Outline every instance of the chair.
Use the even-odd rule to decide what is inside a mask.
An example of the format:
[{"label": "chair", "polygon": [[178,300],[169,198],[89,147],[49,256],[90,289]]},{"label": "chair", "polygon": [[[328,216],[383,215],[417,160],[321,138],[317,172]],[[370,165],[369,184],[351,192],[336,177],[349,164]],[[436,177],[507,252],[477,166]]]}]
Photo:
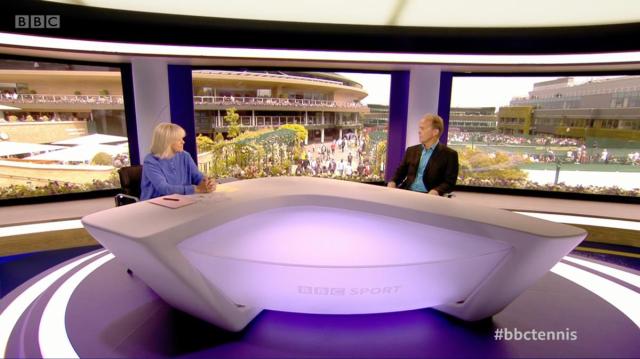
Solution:
[{"label": "chair", "polygon": [[[115,196],[115,203],[117,207],[138,202],[141,194],[142,165],[135,165],[133,166],[123,167],[118,170],[119,177],[123,193],[120,193]],[[127,268],[126,272],[131,276],[133,273],[131,269]]]},{"label": "chair", "polygon": [[133,166],[123,167],[118,170],[121,186],[123,193],[116,194],[115,199],[116,207],[138,202],[141,194],[141,189],[142,165],[135,165]]}]

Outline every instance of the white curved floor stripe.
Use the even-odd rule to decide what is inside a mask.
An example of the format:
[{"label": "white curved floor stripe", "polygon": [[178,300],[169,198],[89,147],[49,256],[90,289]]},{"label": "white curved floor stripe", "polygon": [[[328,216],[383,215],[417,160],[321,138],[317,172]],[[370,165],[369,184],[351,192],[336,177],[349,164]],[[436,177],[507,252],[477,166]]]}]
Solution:
[{"label": "white curved floor stripe", "polygon": [[106,252],[106,249],[84,257],[74,261],[58,269],[37,281],[14,299],[5,309],[0,315],[0,352],[1,356],[6,357],[6,352],[8,341],[15,326],[21,316],[33,302],[57,280],[71,270],[83,263],[93,258]]},{"label": "white curved floor stripe", "polygon": [[[111,253],[87,265],[64,282],[54,294],[46,307],[41,319],[39,330],[39,338],[40,346],[43,357],[78,357],[70,342],[66,332],[65,321],[66,307],[71,296],[79,284],[96,269],[114,258]],[[550,271],[583,287],[599,296],[622,312],[640,328],[640,294],[607,279],[564,263],[558,263]],[[20,317],[33,301],[62,276],[79,265],[106,252],[104,250],[79,259],[62,267],[39,280],[14,299],[0,315],[0,353],[6,354],[7,345],[12,331]],[[571,257],[563,258],[574,263],[580,264],[601,272],[615,277],[637,286],[639,276],[613,268]]]},{"label": "white curved floor stripe", "polygon": [[634,291],[619,284],[579,268],[563,263],[557,263],[550,271],[565,278],[575,283],[596,294],[619,310],[636,324],[640,329],[640,293]]},{"label": "white curved floor stripe", "polygon": [[565,256],[563,259],[592,269],[610,276],[640,288],[640,275],[638,275],[604,265],[588,261],[573,257]]},{"label": "white curved floor stripe", "polygon": [[572,224],[580,224],[601,227],[623,229],[639,231],[640,229],[640,221],[625,220],[611,219],[595,217],[572,215],[557,214],[536,212],[518,211],[513,211],[515,213],[559,223]]},{"label": "white curved floor stripe", "polygon": [[47,304],[41,317],[38,336],[40,350],[43,358],[79,358],[72,345],[68,337],[66,329],[65,320],[67,306],[72,295],[75,290],[82,281],[94,271],[101,266],[114,258],[114,254],[108,254],[90,263],[75,273],[60,286],[53,295]]},{"label": "white curved floor stripe", "polygon": [[5,237],[29,234],[54,231],[84,228],[80,220],[68,220],[64,221],[57,221],[31,224],[0,227],[0,237]]}]

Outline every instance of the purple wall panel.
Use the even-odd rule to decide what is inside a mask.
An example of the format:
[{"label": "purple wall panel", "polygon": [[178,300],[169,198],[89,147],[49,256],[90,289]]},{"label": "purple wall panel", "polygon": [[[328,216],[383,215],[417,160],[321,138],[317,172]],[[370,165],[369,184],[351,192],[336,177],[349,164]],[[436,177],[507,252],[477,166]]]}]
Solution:
[{"label": "purple wall panel", "polygon": [[452,82],[452,72],[442,72],[440,78],[440,84],[438,104],[438,115],[443,118],[444,122],[444,130],[440,138],[440,142],[446,144],[448,140],[449,118],[451,100]]},{"label": "purple wall panel", "polygon": [[385,181],[389,181],[402,160],[406,146],[406,134],[408,110],[409,88],[410,75],[409,71],[399,71],[391,73],[391,87],[389,117],[389,130],[387,146],[387,160],[385,168]]},{"label": "purple wall panel", "polygon": [[195,126],[195,117],[193,97],[192,72],[192,67],[188,65],[168,65],[169,96],[170,106],[171,122],[180,125],[186,132],[184,149],[189,153],[197,164],[197,154]]}]

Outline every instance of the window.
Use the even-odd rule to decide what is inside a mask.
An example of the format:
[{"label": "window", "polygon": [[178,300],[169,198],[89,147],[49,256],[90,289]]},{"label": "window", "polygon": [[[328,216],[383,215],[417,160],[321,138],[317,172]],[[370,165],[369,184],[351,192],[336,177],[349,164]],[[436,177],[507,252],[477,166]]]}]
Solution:
[{"label": "window", "polygon": [[120,70],[116,68],[39,62],[36,67],[32,61],[0,60],[0,167],[0,199],[30,196],[50,195],[118,188],[117,168],[129,164],[128,141],[126,130]]},{"label": "window", "polygon": [[[208,69],[193,71],[193,82],[213,88],[216,93],[235,92],[239,89],[255,94],[242,97],[213,97],[208,101],[202,101],[196,96],[196,124],[198,151],[198,162],[202,170],[215,177],[250,178],[272,176],[310,176],[361,181],[382,181],[384,176],[388,123],[390,75],[349,73],[275,71],[236,71]],[[231,81],[236,88],[229,86]]]},{"label": "window", "polygon": [[258,89],[257,92],[257,97],[267,97],[267,98],[271,97],[271,89]]},{"label": "window", "polygon": [[[459,152],[461,165],[459,183],[464,185],[631,196],[640,196],[640,107],[637,101],[637,88],[640,84],[640,76],[591,77],[508,77],[453,76],[449,139],[449,144]],[[497,125],[489,127],[470,126],[471,121],[482,118],[489,123],[485,116],[492,116]],[[460,123],[461,113],[466,115],[470,125]],[[483,115],[476,112],[477,108],[493,109]],[[611,180],[614,171],[616,180]]]}]

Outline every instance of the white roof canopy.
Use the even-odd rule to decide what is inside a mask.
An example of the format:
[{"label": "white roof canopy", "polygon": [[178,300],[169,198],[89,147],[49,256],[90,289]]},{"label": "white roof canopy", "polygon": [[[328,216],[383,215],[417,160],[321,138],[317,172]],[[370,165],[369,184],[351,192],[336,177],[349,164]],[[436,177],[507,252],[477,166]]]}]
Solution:
[{"label": "white roof canopy", "polygon": [[51,144],[58,145],[73,145],[96,144],[101,144],[121,142],[128,142],[128,137],[99,134],[91,134],[93,135],[82,136],[60,141],[54,142]]},{"label": "white roof canopy", "polygon": [[10,106],[0,104],[0,111],[11,110],[21,110],[21,108]]},{"label": "white roof canopy", "polygon": [[48,145],[28,143],[5,141],[0,141],[0,156],[7,156],[24,154],[33,153],[37,153],[47,151],[51,151],[61,149],[66,147],[60,146]]},{"label": "white roof canopy", "polygon": [[90,162],[96,154],[100,152],[105,152],[112,156],[127,152],[127,148],[123,146],[119,146],[99,144],[85,144],[46,153],[28,157],[25,159],[48,160],[52,160],[64,162]]}]

